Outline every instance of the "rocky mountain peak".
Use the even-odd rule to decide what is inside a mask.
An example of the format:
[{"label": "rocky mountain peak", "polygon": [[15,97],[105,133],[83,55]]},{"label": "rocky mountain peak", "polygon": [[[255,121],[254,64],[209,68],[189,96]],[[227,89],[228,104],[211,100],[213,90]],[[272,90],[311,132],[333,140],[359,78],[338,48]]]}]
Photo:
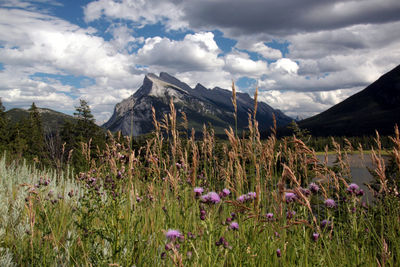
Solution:
[{"label": "rocky mountain peak", "polygon": [[[131,96],[116,105],[114,113],[108,122],[102,126],[112,131],[122,131],[123,134],[128,135],[132,134],[136,136],[153,131],[151,106],[155,108],[157,118],[161,118],[164,114],[169,112],[169,102],[171,98],[174,102],[179,115],[181,111],[185,112],[189,121],[189,127],[194,128],[197,132],[201,132],[203,124],[212,124],[217,134],[223,134],[225,129],[234,124],[233,107],[231,101],[231,91],[219,88],[212,89],[208,89],[199,83],[194,89],[185,83],[165,72],[161,72],[159,76],[152,73],[147,74],[144,78],[142,86]],[[260,130],[267,129],[272,125],[272,113],[274,113],[277,119],[278,125],[285,125],[292,119],[284,115],[281,111],[273,109],[265,103],[260,102],[257,114],[260,124]],[[254,104],[252,99],[248,94],[238,93],[238,128],[244,130],[247,126],[248,112],[252,110]],[[133,120],[133,127],[130,126]]]}]

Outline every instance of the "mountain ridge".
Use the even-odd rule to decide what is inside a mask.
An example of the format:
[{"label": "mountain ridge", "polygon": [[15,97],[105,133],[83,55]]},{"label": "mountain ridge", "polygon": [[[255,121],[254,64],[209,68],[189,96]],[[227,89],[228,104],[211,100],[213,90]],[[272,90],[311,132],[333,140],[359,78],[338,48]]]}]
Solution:
[{"label": "mountain ridge", "polygon": [[[151,107],[154,106],[157,119],[161,119],[163,113],[169,113],[169,99],[173,99],[174,104],[178,113],[185,112],[189,123],[189,128],[194,128],[197,132],[201,132],[203,124],[211,123],[217,134],[224,134],[224,130],[230,126],[234,127],[234,109],[231,101],[232,93],[231,91],[217,87],[209,89],[198,83],[195,88],[191,88],[190,86],[165,72],[161,72],[159,76],[152,73],[147,74],[144,79],[142,86],[131,96],[116,105],[112,117],[102,126],[112,131],[121,131],[124,135],[129,135],[131,131],[131,122],[133,118],[133,135],[135,136],[150,132],[153,128],[152,121]],[[272,114],[275,114],[278,126],[282,126],[292,121],[292,119],[284,114],[279,110],[275,110],[264,102],[258,102],[257,117],[261,131],[266,130],[273,124],[272,119]],[[238,129],[243,130],[248,126],[248,112],[252,113],[254,106],[254,100],[246,93],[239,93],[237,95],[238,117]]]},{"label": "mountain ridge", "polygon": [[394,130],[394,125],[400,123],[400,64],[361,91],[353,95],[325,111],[314,116],[298,122],[299,127],[309,130],[314,135],[322,136],[337,135],[351,136],[370,135],[374,135],[376,129],[381,134],[392,134]]}]

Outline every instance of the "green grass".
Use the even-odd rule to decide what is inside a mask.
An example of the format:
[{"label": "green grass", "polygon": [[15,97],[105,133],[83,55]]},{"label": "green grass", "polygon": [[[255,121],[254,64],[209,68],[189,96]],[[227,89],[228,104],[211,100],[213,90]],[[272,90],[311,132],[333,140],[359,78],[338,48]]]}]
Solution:
[{"label": "green grass", "polygon": [[[218,266],[373,266],[380,265],[395,266],[400,254],[399,198],[395,196],[391,181],[371,206],[365,207],[360,197],[346,191],[350,178],[344,169],[332,169],[322,164],[315,164],[315,157],[300,140],[295,139],[278,146],[274,135],[261,144],[255,127],[247,139],[239,139],[231,134],[229,142],[215,143],[213,135],[205,135],[203,141],[174,139],[174,131],[165,137],[159,133],[140,150],[132,151],[127,146],[129,140],[119,142],[111,138],[107,148],[87,172],[78,174],[66,173],[58,177],[51,171],[40,171],[24,164],[7,166],[4,157],[0,161],[0,266]],[[204,194],[212,191],[220,192],[227,187],[232,193],[216,204],[206,203],[193,192],[195,186],[204,188]],[[308,187],[313,179],[322,175],[327,179],[325,183],[319,183],[320,190],[308,196],[300,189]],[[169,241],[165,234],[170,229],[180,230],[184,238]],[[237,199],[248,192],[256,192],[257,198],[242,202]],[[298,200],[287,203],[284,198],[287,192],[295,192]],[[328,208],[323,202],[328,198],[334,199],[338,207]],[[239,230],[230,230],[230,220],[239,223]],[[323,219],[332,222],[326,227],[321,226]],[[274,213],[273,220],[264,216],[269,212]],[[287,218],[288,211],[295,211],[293,218]],[[311,238],[315,232],[319,234],[318,241]],[[222,236],[226,242],[218,242]],[[277,249],[282,252],[278,258]]]}]

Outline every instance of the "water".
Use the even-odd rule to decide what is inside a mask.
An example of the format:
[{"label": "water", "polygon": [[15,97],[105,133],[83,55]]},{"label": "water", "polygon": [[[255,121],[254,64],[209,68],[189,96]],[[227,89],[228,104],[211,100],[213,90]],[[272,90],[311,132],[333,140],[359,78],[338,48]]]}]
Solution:
[{"label": "water", "polygon": [[[360,186],[360,188],[364,190],[365,194],[362,200],[368,201],[373,199],[373,195],[365,184],[367,183],[371,183],[374,179],[368,169],[374,170],[377,167],[373,163],[371,155],[351,154],[348,155],[350,168],[352,179],[351,177],[351,182],[355,183]],[[336,160],[336,155],[328,155],[328,166],[333,166]],[[317,157],[322,163],[325,159],[325,155],[318,155]],[[385,164],[386,164],[388,158],[384,156]]]}]

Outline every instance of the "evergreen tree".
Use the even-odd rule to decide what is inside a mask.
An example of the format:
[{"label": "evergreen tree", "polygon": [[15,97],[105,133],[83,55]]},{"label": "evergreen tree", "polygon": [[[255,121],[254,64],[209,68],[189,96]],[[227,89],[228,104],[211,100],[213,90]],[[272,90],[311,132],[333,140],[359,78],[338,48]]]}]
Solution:
[{"label": "evergreen tree", "polygon": [[38,109],[33,102],[29,111],[29,116],[26,135],[25,136],[28,146],[27,156],[29,157],[35,158],[44,164],[48,164],[48,160],[46,151],[45,136],[41,116]]},{"label": "evergreen tree", "polygon": [[3,106],[1,98],[0,99],[0,151],[3,151],[7,149],[9,141],[9,128],[10,124],[8,119],[6,116],[5,111],[5,107]]},{"label": "evergreen tree", "polygon": [[91,112],[90,106],[86,100],[80,98],[80,105],[76,107],[76,111],[74,115],[77,121],[73,122],[66,122],[63,127],[61,133],[62,140],[66,143],[66,152],[73,150],[72,159],[72,163],[77,171],[82,171],[89,167],[90,162],[87,162],[85,157],[82,153],[82,145],[90,143],[90,159],[96,158],[97,147],[103,148],[105,144],[105,135],[103,130],[95,124],[95,119]]}]

